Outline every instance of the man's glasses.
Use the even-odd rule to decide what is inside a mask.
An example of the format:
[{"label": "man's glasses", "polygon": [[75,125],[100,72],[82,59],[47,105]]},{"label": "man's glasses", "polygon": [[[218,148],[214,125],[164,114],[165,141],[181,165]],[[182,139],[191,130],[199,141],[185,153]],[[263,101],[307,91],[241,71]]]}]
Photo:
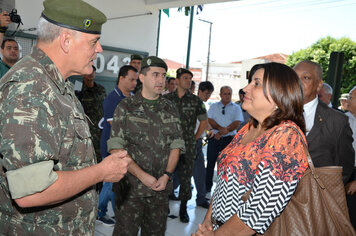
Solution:
[{"label": "man's glasses", "polygon": [[225,106],[223,106],[222,109],[222,114],[225,115]]}]

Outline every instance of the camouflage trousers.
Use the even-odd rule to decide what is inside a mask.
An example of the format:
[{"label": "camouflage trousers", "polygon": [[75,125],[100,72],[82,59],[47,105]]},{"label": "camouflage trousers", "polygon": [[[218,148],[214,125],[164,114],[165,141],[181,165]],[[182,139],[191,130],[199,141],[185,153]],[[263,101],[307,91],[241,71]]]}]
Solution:
[{"label": "camouflage trousers", "polygon": [[137,236],[140,226],[141,228],[141,236],[164,236],[166,229],[166,223],[168,214],[168,210],[169,204],[167,195],[166,200],[158,199],[154,197],[128,197],[119,205],[117,205],[115,212],[115,217],[116,221],[114,229],[113,236]]},{"label": "camouflage trousers", "polygon": [[188,201],[191,197],[192,196],[191,183],[191,178],[193,174],[194,158],[184,154],[180,155],[178,164],[176,168],[180,185],[179,196],[180,200],[184,201]]}]

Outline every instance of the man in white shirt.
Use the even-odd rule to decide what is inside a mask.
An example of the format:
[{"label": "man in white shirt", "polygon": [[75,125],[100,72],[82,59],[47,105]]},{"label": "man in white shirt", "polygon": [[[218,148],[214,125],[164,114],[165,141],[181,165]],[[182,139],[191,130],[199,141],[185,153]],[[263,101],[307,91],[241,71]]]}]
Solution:
[{"label": "man in white shirt", "polygon": [[325,83],[323,83],[322,87],[318,92],[318,96],[319,100],[323,102],[330,107],[332,107],[331,99],[332,97],[332,92],[333,92],[332,88],[329,84]]},{"label": "man in white shirt", "polygon": [[294,68],[299,77],[303,87],[304,97],[304,116],[306,124],[306,131],[308,145],[308,149],[312,158],[313,162],[316,167],[329,166],[343,166],[343,179],[344,183],[347,183],[352,173],[355,160],[354,157],[355,153],[352,144],[353,141],[351,128],[348,122],[348,118],[341,112],[330,108],[324,103],[319,101],[317,95],[323,84],[322,77],[322,69],[320,65],[314,62],[308,61],[301,61]]},{"label": "man in white shirt", "polygon": [[[347,196],[347,202],[349,210],[350,219],[355,229],[356,229],[356,193],[355,195],[356,189],[356,166],[354,166],[354,170],[349,182],[345,187],[346,192]],[[347,105],[349,109],[350,110],[344,114],[349,117],[349,121],[351,128],[353,132],[353,147],[356,151],[356,86],[350,90],[347,102],[348,103]],[[355,164],[356,162],[356,154],[355,156]]]},{"label": "man in white shirt", "polygon": [[231,102],[232,94],[232,88],[228,86],[223,86],[220,90],[221,101],[216,103],[212,104],[208,112],[208,121],[212,128],[214,133],[214,137],[209,139],[208,144],[207,157],[206,180],[206,189],[207,193],[211,192],[214,169],[217,158],[219,154],[231,141],[235,135],[237,131],[236,130],[240,123],[244,121],[243,115],[240,106],[235,103]]}]

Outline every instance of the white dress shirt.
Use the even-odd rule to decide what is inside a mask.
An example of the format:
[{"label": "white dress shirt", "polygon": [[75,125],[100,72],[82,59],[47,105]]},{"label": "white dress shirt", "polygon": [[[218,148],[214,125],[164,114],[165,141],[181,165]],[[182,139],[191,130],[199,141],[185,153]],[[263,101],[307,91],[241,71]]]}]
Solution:
[{"label": "white dress shirt", "polygon": [[355,151],[355,168],[356,166],[356,117],[350,112],[346,112],[345,115],[349,117],[349,123],[353,133],[353,147]]},{"label": "white dress shirt", "polygon": [[304,110],[303,114],[304,116],[306,127],[306,135],[308,135],[314,124],[316,110],[318,103],[318,97],[316,97],[316,98],[309,102],[310,103],[304,104]]}]

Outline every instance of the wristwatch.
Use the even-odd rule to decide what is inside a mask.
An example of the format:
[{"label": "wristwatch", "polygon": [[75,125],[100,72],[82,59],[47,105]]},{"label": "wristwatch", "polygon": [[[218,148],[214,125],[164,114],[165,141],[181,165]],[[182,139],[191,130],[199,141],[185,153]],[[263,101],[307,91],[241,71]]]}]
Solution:
[{"label": "wristwatch", "polygon": [[169,178],[171,180],[173,175],[174,174],[167,171],[165,171],[164,174],[166,174]]}]

